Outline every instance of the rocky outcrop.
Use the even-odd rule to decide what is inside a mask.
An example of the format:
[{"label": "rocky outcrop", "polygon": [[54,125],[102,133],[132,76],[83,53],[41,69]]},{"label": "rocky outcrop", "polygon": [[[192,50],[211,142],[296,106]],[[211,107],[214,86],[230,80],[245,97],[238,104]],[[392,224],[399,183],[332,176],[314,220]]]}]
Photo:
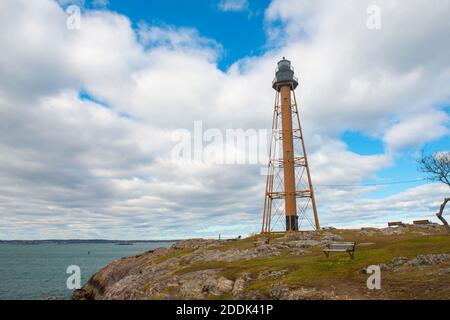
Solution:
[{"label": "rocky outcrop", "polygon": [[177,242],[171,246],[171,249],[176,250],[180,250],[197,249],[201,247],[213,246],[221,242],[216,240],[195,239],[189,239],[191,240],[185,240]]},{"label": "rocky outcrop", "polygon": [[[250,285],[264,279],[277,279],[287,274],[289,270],[265,270],[255,275],[244,273],[235,278],[228,278],[221,273],[222,269],[220,263],[233,263],[266,258],[274,258],[284,254],[295,256],[300,256],[307,253],[306,249],[318,248],[330,241],[343,239],[339,235],[328,232],[322,233],[311,232],[307,233],[290,234],[270,243],[268,238],[262,237],[256,238],[253,244],[244,248],[235,247],[228,241],[194,239],[182,241],[173,244],[170,249],[161,248],[133,257],[122,259],[114,262],[105,267],[95,274],[82,289],[74,292],[73,299],[79,300],[98,299],[202,299],[213,296],[225,296],[249,299],[269,298],[268,294],[253,290],[247,290]],[[199,265],[206,265],[210,263],[219,263],[213,268],[188,271]],[[292,296],[280,296],[280,298],[292,298]]]},{"label": "rocky outcrop", "polygon": [[[281,299],[286,300],[303,299],[336,299],[335,291],[305,286],[301,283],[292,283],[291,279],[296,277],[302,268],[301,264],[292,264],[293,259],[298,262],[305,256],[309,259],[324,259],[321,249],[332,241],[346,241],[342,235],[347,234],[334,229],[318,232],[306,232],[287,234],[281,237],[255,237],[250,239],[227,241],[194,239],[177,242],[169,248],[160,248],[135,256],[114,261],[94,274],[82,288],[73,293],[73,299],[78,300],[104,299],[111,300],[150,299],[204,299],[219,298],[255,300],[262,299]],[[399,257],[382,266],[383,270],[393,270],[402,266],[432,265],[449,261],[449,255],[420,255],[413,259]],[[388,231],[382,229],[353,230],[354,237],[360,237],[362,232],[379,237]]]},{"label": "rocky outcrop", "polygon": [[[428,254],[426,255],[419,255],[414,258],[410,259],[403,257],[396,257],[387,263],[380,263],[379,266],[382,271],[395,271],[401,267],[408,267],[429,266],[443,264],[450,262],[450,254]],[[363,273],[367,273],[367,269],[362,269],[361,272]]]},{"label": "rocky outcrop", "polygon": [[206,248],[197,250],[196,252],[183,256],[182,260],[189,263],[202,262],[216,261],[231,262],[242,260],[249,260],[259,258],[272,256],[276,256],[281,255],[277,245],[262,245],[255,248],[249,249],[240,250],[236,249],[232,249],[224,251],[218,250],[213,250]]},{"label": "rocky outcrop", "polygon": [[429,254],[427,255],[420,255],[412,259],[410,259],[403,257],[397,257],[393,259],[387,264],[380,264],[381,271],[382,270],[390,271],[402,266],[411,266],[415,267],[420,266],[424,266],[442,264],[450,261],[450,254]]},{"label": "rocky outcrop", "polygon": [[318,290],[315,288],[301,288],[292,290],[288,288],[284,287],[279,287],[271,290],[270,297],[274,300],[333,300],[336,296],[334,291],[328,291]]},{"label": "rocky outcrop", "polygon": [[222,276],[218,276],[218,270],[203,270],[190,273],[186,274],[179,278],[180,296],[183,299],[204,299],[207,295],[219,296],[231,292],[233,289],[234,282]]},{"label": "rocky outcrop", "polygon": [[237,298],[242,298],[244,291],[248,285],[249,282],[254,280],[251,274],[247,272],[242,274],[238,277],[234,283],[232,291],[233,296]]},{"label": "rocky outcrop", "polygon": [[363,228],[359,231],[359,235],[365,237],[369,237],[378,235],[387,236],[403,235],[409,232],[416,232],[420,233],[424,235],[429,234],[427,233],[432,232],[443,229],[441,225],[434,223],[421,225],[413,224],[404,224],[398,227],[391,227],[378,229],[376,228]]}]

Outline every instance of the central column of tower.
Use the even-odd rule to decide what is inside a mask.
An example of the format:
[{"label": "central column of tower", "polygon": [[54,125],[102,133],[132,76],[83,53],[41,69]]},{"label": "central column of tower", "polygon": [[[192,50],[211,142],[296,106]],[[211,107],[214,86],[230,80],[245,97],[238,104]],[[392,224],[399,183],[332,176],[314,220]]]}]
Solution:
[{"label": "central column of tower", "polygon": [[287,231],[298,231],[298,222],[296,204],[295,166],[294,161],[293,131],[292,118],[291,86],[291,84],[287,84],[280,87],[281,110],[282,128],[283,153],[284,169],[284,187],[286,196],[285,201],[286,227]]}]

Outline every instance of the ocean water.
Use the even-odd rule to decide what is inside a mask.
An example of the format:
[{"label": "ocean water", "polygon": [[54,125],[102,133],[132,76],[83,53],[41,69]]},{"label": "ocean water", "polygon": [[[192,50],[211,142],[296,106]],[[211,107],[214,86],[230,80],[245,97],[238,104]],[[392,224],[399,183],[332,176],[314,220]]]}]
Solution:
[{"label": "ocean water", "polygon": [[168,247],[174,242],[158,242],[156,243],[139,243],[132,245],[100,244],[57,244],[23,245],[0,244],[0,300],[27,300],[44,299],[48,297],[70,298],[72,290],[67,289],[66,282],[70,274],[66,273],[68,267],[72,265],[80,266],[83,285],[94,273],[109,263],[120,258],[135,255],[159,247]]}]

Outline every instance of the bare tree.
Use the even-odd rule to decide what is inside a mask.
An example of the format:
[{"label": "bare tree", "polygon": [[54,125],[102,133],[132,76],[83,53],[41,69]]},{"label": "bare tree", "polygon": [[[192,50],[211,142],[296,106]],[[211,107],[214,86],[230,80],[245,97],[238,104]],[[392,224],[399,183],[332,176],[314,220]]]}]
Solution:
[{"label": "bare tree", "polygon": [[[427,174],[429,180],[443,183],[450,187],[450,152],[441,152],[431,155],[425,155],[423,152],[421,159],[417,162],[419,162],[419,169],[423,172]],[[440,211],[437,213],[437,217],[441,220],[447,229],[450,235],[450,229],[449,225],[443,215],[444,210],[446,205],[450,200],[450,198],[445,198],[444,201],[440,207]]]}]

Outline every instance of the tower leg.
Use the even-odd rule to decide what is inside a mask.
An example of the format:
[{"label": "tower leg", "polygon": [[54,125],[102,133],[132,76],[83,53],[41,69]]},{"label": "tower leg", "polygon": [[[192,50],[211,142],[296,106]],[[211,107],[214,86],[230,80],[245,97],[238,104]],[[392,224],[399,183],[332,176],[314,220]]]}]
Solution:
[{"label": "tower leg", "polygon": [[293,93],[294,101],[294,105],[295,105],[298,124],[299,129],[300,133],[302,148],[305,164],[308,181],[308,185],[310,190],[311,196],[311,201],[314,217],[315,226],[316,230],[320,230],[320,225],[317,210],[314,190],[311,177],[309,166],[307,153],[302,130],[298,109],[297,99],[294,91]]},{"label": "tower leg", "polygon": [[276,138],[278,126],[278,120],[279,112],[278,107],[279,95],[278,91],[275,96],[274,109],[272,126],[271,139],[271,144],[269,150],[269,162],[267,174],[266,188],[265,195],[264,210],[261,233],[270,233],[270,226],[272,210],[272,197],[274,174],[274,164],[272,161],[273,152],[277,149],[275,148],[277,138]]}]

